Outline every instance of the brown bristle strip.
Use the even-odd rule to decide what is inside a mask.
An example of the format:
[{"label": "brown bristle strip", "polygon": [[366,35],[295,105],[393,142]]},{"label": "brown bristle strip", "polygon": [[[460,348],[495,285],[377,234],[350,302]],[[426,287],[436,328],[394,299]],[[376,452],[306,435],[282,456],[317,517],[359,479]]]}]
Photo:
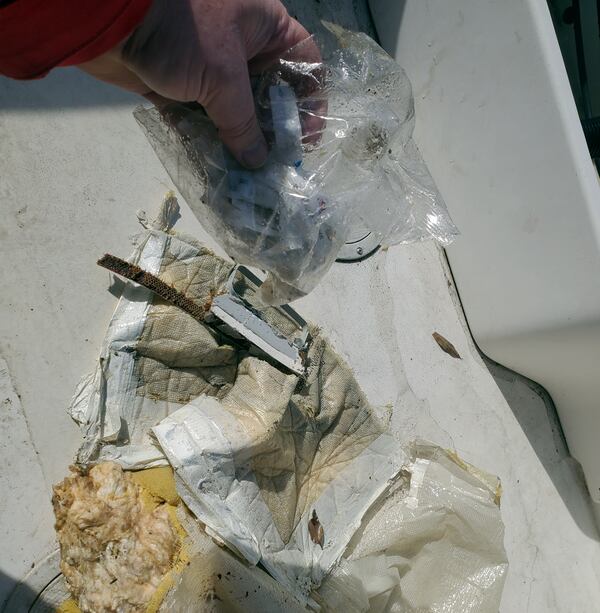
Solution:
[{"label": "brown bristle strip", "polygon": [[206,309],[181,292],[164,282],[156,276],[144,270],[138,266],[130,263],[118,257],[106,253],[103,257],[98,260],[97,264],[152,291],[166,301],[178,307],[199,321],[203,321],[206,313]]}]

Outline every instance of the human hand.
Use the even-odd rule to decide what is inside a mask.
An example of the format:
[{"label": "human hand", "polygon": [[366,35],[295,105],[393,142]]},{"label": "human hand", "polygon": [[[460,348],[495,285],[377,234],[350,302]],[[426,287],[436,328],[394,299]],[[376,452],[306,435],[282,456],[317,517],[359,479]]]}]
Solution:
[{"label": "human hand", "polygon": [[[111,51],[78,67],[96,77],[147,97],[156,103],[165,98],[184,102],[195,101],[201,104],[218,128],[220,138],[238,160],[246,167],[257,168],[266,160],[268,149],[256,117],[249,74],[259,72],[275,62],[286,51],[309,37],[308,33],[295,19],[291,18],[279,0],[154,0],[148,14],[131,36]],[[320,62],[320,55],[317,47],[311,40],[300,46],[300,56],[286,57],[295,61]]]}]

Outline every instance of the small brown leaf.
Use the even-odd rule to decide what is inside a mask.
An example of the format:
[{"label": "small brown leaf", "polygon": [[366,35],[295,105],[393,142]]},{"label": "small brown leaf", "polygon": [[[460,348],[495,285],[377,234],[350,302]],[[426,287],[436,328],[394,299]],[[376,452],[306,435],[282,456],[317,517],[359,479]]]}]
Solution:
[{"label": "small brown leaf", "polygon": [[312,516],[309,521],[308,526],[309,534],[313,543],[320,545],[321,548],[323,548],[324,538],[324,530],[322,525],[321,525],[315,510],[313,508]]},{"label": "small brown leaf", "polygon": [[458,359],[462,359],[453,344],[444,337],[435,331],[432,336],[442,350],[454,358]]}]

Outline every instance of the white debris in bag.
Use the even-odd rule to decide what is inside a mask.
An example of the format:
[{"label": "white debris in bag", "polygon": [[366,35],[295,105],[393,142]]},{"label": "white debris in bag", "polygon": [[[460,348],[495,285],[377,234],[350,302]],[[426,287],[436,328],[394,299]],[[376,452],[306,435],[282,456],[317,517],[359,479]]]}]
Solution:
[{"label": "white debris in bag", "polygon": [[274,85],[269,88],[270,106],[272,114],[272,120],[276,146],[275,150],[280,157],[280,161],[285,165],[297,168],[302,164],[303,153],[301,144],[302,130],[299,118],[295,94],[289,86]]},{"label": "white debris in bag", "polygon": [[255,95],[260,124],[272,147],[265,166],[252,172],[241,167],[223,149],[214,125],[199,108],[176,103],[160,109],[138,108],[134,114],[169,174],[199,220],[237,263],[257,267],[270,273],[262,300],[270,304],[287,303],[311,291],[330,267],[346,240],[360,227],[371,233],[374,242],[386,245],[433,238],[446,246],[457,233],[443,201],[412,138],[414,111],[411,85],[402,69],[368,36],[327,25],[336,40],[320,61],[296,61],[304,56],[315,57],[315,41],[311,38],[296,46],[276,65],[261,76]]}]

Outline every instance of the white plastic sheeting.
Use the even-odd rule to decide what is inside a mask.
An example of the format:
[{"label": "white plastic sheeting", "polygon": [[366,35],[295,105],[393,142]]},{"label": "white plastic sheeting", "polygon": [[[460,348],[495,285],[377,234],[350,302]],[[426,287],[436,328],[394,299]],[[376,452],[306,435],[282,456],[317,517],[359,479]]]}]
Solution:
[{"label": "white plastic sheeting", "polygon": [[[154,298],[148,291],[127,283],[110,324],[96,372],[82,380],[71,410],[86,435],[78,459],[84,464],[111,459],[133,469],[169,463],[175,468],[179,494],[212,536],[252,564],[260,563],[298,603],[333,610],[451,611],[497,611],[506,566],[496,478],[487,477],[434,446],[421,445],[411,448],[388,430],[386,419],[370,406],[351,371],[314,327],[306,377],[289,374],[237,347],[178,308]],[[132,260],[202,304],[222,288],[233,266],[188,237],[153,228],[139,236]],[[310,535],[309,524],[314,512],[323,531],[322,543]]]},{"label": "white plastic sheeting", "polygon": [[429,443],[419,442],[411,446],[412,461],[406,465],[405,481],[398,480],[389,493],[374,505],[350,544],[343,560],[333,571],[320,590],[320,595],[331,609],[351,613],[362,611],[459,613],[494,613],[498,611],[507,565],[503,542],[504,532],[498,505],[500,492],[498,479],[462,462],[458,457]]},{"label": "white plastic sheeting", "polygon": [[[328,484],[301,512],[297,511],[298,501],[293,494],[282,489],[275,508],[271,509],[262,496],[266,483],[257,479],[251,463],[265,453],[263,445],[257,445],[260,436],[255,436],[216,399],[202,397],[164,420],[153,429],[178,477],[178,491],[187,505],[200,520],[253,564],[261,562],[271,575],[291,590],[302,601],[309,601],[311,592],[341,556],[347,544],[359,526],[363,515],[396,475],[407,458],[391,435],[381,433],[364,449],[349,461],[341,458],[351,453],[348,442],[355,443],[360,450],[360,429],[354,421],[349,429],[337,435],[347,438],[331,449],[327,459],[303,456],[303,446],[291,444],[293,451],[298,454],[297,462],[311,462],[313,469],[305,474],[306,489],[317,490],[329,472],[335,472]],[[293,530],[284,542],[275,514],[297,516]],[[308,526],[315,511],[324,533],[323,545],[312,541]],[[272,463],[266,468],[276,476],[281,476],[285,470]],[[276,406],[266,408],[285,411],[279,395],[275,395]],[[276,428],[289,429],[278,414]],[[295,433],[298,438],[307,433],[301,426]],[[316,424],[306,421],[303,427],[313,429]],[[260,466],[263,476],[266,467]]]}]

